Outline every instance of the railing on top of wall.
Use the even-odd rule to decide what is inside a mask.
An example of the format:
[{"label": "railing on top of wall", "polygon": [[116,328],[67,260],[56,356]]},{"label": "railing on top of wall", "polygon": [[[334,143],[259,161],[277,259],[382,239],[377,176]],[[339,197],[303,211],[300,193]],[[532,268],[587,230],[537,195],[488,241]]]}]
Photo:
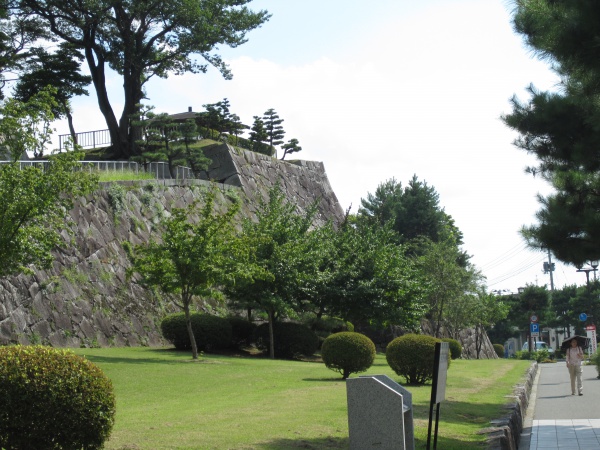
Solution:
[{"label": "railing on top of wall", "polygon": [[[81,132],[75,134],[77,144],[83,148],[95,148],[98,146],[103,146],[112,145],[112,142],[108,128],[103,130],[97,130],[86,132]],[[59,135],[59,150],[64,150],[66,142],[72,141],[72,136],[68,133],[63,135]]]},{"label": "railing on top of wall", "polygon": [[[124,161],[81,161],[82,167],[89,170],[106,171],[132,171],[136,173],[143,172],[153,174],[156,179],[173,179],[169,170],[168,163],[164,162],[154,162],[143,165],[136,162]],[[175,166],[175,179],[193,179],[195,177],[192,171],[189,167],[179,166]],[[45,170],[50,162],[48,161],[26,160],[18,161],[20,169],[29,166],[35,166],[40,167]],[[10,161],[0,161],[0,165],[10,163]]]}]

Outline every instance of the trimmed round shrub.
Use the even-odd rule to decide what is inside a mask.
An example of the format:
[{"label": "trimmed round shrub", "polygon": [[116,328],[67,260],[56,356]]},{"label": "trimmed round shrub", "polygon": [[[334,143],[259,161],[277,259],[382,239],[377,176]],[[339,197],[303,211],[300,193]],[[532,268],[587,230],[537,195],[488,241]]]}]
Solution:
[{"label": "trimmed round shrub", "polygon": [[[230,348],[232,340],[232,327],[227,319],[207,314],[199,313],[194,312],[190,314],[191,323],[197,346],[199,351],[209,351]],[[191,343],[188,335],[184,312],[167,315],[161,322],[161,330],[164,338],[171,343],[179,350],[187,350],[191,349]]]},{"label": "trimmed round shrub", "polygon": [[13,449],[100,449],[108,438],[114,424],[115,404],[112,383],[96,365],[70,351],[41,346],[8,346],[0,348],[0,448]]},{"label": "trimmed round shrub", "polygon": [[386,348],[386,359],[388,364],[397,375],[405,377],[408,384],[423,384],[432,379],[433,374],[435,351],[435,346],[440,340],[427,335],[406,334],[391,341]]},{"label": "trimmed round shrub", "polygon": [[[314,332],[304,325],[292,322],[275,322],[273,325],[275,358],[290,359],[297,358],[302,355],[307,356],[313,355],[318,349],[319,341],[318,337]],[[257,327],[255,333],[255,341],[258,349],[265,351],[269,350],[269,323],[264,323]]]},{"label": "trimmed round shrub", "polygon": [[461,357],[462,351],[462,346],[457,340],[449,338],[442,338],[441,341],[444,342],[448,342],[449,346],[450,355],[451,359],[458,359]]},{"label": "trimmed round shrub", "polygon": [[244,318],[235,316],[227,317],[227,320],[231,326],[232,332],[232,345],[236,347],[240,345],[246,345],[251,343],[253,338],[254,332],[256,325]]},{"label": "trimmed round shrub", "polygon": [[375,345],[372,340],[362,334],[354,332],[341,332],[329,335],[324,341],[321,350],[322,359],[327,368],[339,372],[344,380],[352,373],[356,373],[363,372],[370,368],[375,359],[376,353]]},{"label": "trimmed round shrub", "polygon": [[505,350],[503,345],[499,344],[493,344],[493,347],[495,351],[499,358],[504,358],[504,356]]}]

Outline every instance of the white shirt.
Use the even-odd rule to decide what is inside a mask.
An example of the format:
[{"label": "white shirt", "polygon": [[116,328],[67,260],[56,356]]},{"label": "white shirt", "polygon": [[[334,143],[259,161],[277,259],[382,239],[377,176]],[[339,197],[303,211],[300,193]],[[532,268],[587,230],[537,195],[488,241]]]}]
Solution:
[{"label": "white shirt", "polygon": [[567,365],[572,365],[577,366],[581,365],[583,357],[583,350],[578,346],[574,348],[572,347],[568,348],[566,354],[566,359]]}]

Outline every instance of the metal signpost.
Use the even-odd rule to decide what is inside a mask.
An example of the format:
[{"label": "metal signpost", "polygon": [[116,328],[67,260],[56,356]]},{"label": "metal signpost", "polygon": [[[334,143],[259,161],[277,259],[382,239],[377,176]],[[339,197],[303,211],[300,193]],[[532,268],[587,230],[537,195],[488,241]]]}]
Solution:
[{"label": "metal signpost", "polygon": [[530,316],[530,325],[529,348],[529,352],[534,352],[536,349],[535,343],[540,334],[539,329],[538,319],[536,315],[534,314]]},{"label": "metal signpost", "polygon": [[439,419],[440,403],[441,401],[445,400],[445,393],[449,355],[449,344],[446,342],[436,343],[435,350],[434,365],[430,406],[428,433],[427,446],[427,450],[430,450],[431,436],[434,406],[436,406],[436,414],[434,438],[433,449],[435,450],[437,446],[437,439]]},{"label": "metal signpost", "polygon": [[596,334],[596,328],[595,324],[591,324],[586,326],[586,333],[588,338],[590,338],[590,345],[588,348],[588,352],[590,356],[596,353],[597,349]]}]

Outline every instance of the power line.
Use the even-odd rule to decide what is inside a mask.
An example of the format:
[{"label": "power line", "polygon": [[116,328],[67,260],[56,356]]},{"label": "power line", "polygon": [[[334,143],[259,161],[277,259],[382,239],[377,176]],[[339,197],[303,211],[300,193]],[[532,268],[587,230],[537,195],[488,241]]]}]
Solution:
[{"label": "power line", "polygon": [[519,267],[511,271],[497,277],[491,280],[487,283],[488,287],[496,285],[505,281],[509,279],[517,276],[530,269],[536,265],[542,263],[545,259],[545,257],[537,256],[533,256],[533,260],[531,257],[527,260]]}]

